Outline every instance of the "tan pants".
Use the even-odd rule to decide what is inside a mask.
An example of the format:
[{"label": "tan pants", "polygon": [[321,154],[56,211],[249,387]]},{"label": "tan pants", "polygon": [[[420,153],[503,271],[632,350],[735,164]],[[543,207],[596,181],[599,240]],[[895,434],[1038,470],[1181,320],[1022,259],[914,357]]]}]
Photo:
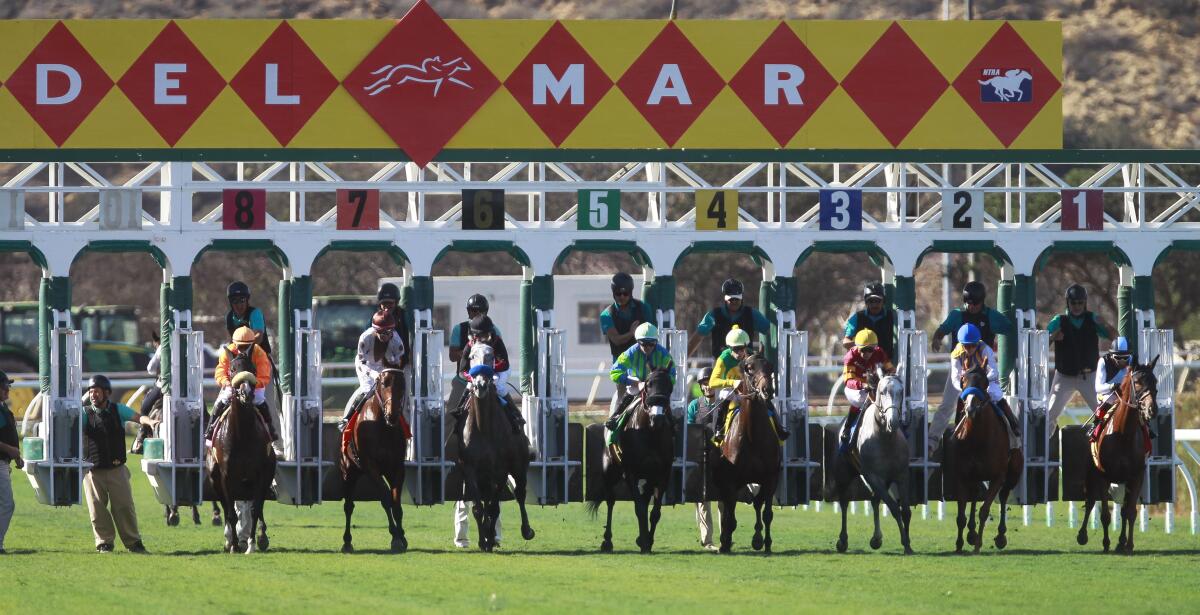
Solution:
[{"label": "tan pants", "polygon": [[[96,544],[114,544],[115,532],[119,531],[122,542],[127,548],[141,541],[131,489],[131,475],[127,467],[123,465],[117,468],[88,470],[84,480],[84,490]],[[114,520],[117,527],[114,531]]]},{"label": "tan pants", "polygon": [[711,512],[710,502],[696,502],[696,519],[700,534],[700,542],[702,546],[707,547],[713,545],[713,540],[714,530],[719,533],[720,529],[720,515],[724,507],[723,503],[718,502],[718,516],[715,524]]}]

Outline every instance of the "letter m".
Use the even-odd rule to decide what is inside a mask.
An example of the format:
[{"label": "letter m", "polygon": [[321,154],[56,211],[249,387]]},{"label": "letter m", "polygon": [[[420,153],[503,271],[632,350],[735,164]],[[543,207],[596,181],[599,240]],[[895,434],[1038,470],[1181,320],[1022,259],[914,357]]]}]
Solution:
[{"label": "letter m", "polygon": [[584,105],[584,64],[570,64],[560,78],[555,76],[547,64],[533,64],[532,99],[534,105],[547,105],[547,91],[552,96],[555,102],[562,103],[568,92],[570,93],[570,105]]}]

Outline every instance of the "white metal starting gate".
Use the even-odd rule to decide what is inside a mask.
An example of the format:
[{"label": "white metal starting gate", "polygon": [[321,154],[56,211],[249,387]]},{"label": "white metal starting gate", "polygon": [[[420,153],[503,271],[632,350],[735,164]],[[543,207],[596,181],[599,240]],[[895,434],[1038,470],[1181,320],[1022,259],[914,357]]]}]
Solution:
[{"label": "white metal starting gate", "polygon": [[927,381],[928,377],[927,360],[928,339],[925,330],[901,327],[898,331],[895,357],[897,373],[904,385],[901,422],[906,426],[910,452],[909,466],[910,470],[909,505],[928,502],[930,494],[930,483],[939,464],[929,458]]},{"label": "white metal starting gate", "polygon": [[321,379],[321,335],[319,330],[312,327],[312,310],[296,310],[293,344],[294,363],[292,392],[283,396],[280,426],[284,453],[283,458],[277,461],[276,477],[277,501],[284,504],[299,505],[320,504],[323,500],[323,483],[326,474],[335,464],[323,458],[323,401]]},{"label": "white metal starting gate", "polygon": [[442,374],[442,355],[444,331],[432,328],[432,310],[414,310],[414,322],[412,374],[408,380],[410,384],[408,418],[412,433],[406,465],[406,484],[413,503],[420,505],[440,504],[445,501],[446,477],[453,463],[447,462],[443,445],[446,435],[445,408]]},{"label": "white metal starting gate", "polygon": [[[694,450],[703,443],[692,442],[688,435],[690,430],[686,422],[688,370],[687,358],[688,334],[686,330],[674,328],[674,310],[657,310],[657,319],[659,323],[659,342],[671,357],[676,369],[676,380],[670,398],[670,411],[677,429],[675,439],[675,460],[673,464],[671,484],[666,499],[674,503],[689,501],[687,495],[689,488],[689,476],[692,471],[701,470],[702,450]],[[693,492],[703,491],[693,489]]]},{"label": "white metal starting gate", "polygon": [[776,491],[776,502],[783,506],[794,506],[808,503],[817,494],[813,493],[820,470],[820,451],[813,451],[808,422],[807,375],[808,343],[807,331],[797,330],[794,311],[777,311],[778,351],[777,388],[775,400],[776,411],[781,427],[791,433],[784,443],[780,483]]},{"label": "white metal starting gate", "polygon": [[525,397],[522,410],[526,421],[526,433],[537,453],[537,458],[530,463],[528,476],[530,488],[540,505],[553,505],[572,501],[570,486],[571,479],[582,470],[581,450],[573,450],[566,388],[565,336],[563,331],[553,327],[553,310],[535,310],[536,330],[535,342],[536,360],[533,395]]},{"label": "white metal starting gate", "polygon": [[204,354],[203,332],[192,330],[192,319],[190,310],[174,312],[174,331],[171,341],[171,392],[163,397],[162,418],[158,435],[163,441],[163,459],[143,458],[141,465],[160,503],[171,506],[198,505],[204,501],[204,473],[205,451],[203,422],[204,408],[203,386]]},{"label": "white metal starting gate", "polygon": [[39,459],[27,458],[25,469],[40,503],[57,506],[68,506],[80,503],[83,474],[92,465],[84,460],[83,446],[81,389],[82,371],[82,339],[80,331],[71,328],[70,312],[54,310],[52,316],[50,375],[50,396],[43,404],[41,420],[36,429],[36,437],[42,441],[43,453]]},{"label": "white metal starting gate", "polygon": [[1011,406],[1019,418],[1022,431],[1024,466],[1021,480],[1014,491],[1015,502],[1027,506],[1023,513],[1027,524],[1031,505],[1046,503],[1048,519],[1052,514],[1052,502],[1058,499],[1059,472],[1061,464],[1055,426],[1048,423],[1050,378],[1049,373],[1050,357],[1049,332],[1033,327],[1033,315],[1031,310],[1022,310],[1018,315],[1017,356],[1009,398]]},{"label": "white metal starting gate", "polygon": [[[1156,436],[1152,441],[1151,453],[1147,463],[1147,474],[1141,496],[1142,502],[1147,504],[1174,503],[1176,483],[1175,468],[1180,463],[1177,457],[1175,444],[1174,381],[1174,330],[1154,328],[1154,314],[1152,310],[1137,310],[1135,316],[1138,323],[1138,364],[1148,364],[1157,357],[1157,363],[1154,371],[1157,378],[1157,394],[1158,413],[1150,425]],[[1172,507],[1167,506],[1168,529],[1171,523]]]}]

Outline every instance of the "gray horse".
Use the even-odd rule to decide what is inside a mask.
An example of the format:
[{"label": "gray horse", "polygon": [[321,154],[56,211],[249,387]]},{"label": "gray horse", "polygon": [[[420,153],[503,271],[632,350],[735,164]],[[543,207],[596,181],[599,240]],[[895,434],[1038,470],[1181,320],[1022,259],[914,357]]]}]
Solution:
[{"label": "gray horse", "polygon": [[[835,459],[835,488],[842,515],[841,531],[837,545],[838,552],[845,552],[848,546],[847,517],[851,487],[855,479],[861,479],[871,493],[875,531],[870,543],[871,549],[880,549],[883,539],[880,523],[880,499],[886,504],[891,514],[896,520],[905,554],[913,553],[909,537],[910,507],[908,503],[908,485],[910,449],[902,428],[901,412],[904,393],[903,384],[896,376],[877,373],[878,382],[870,403],[861,416],[852,452],[848,455],[838,455]],[[896,494],[894,498],[890,490],[894,485]],[[857,457],[857,466],[851,457]]]}]

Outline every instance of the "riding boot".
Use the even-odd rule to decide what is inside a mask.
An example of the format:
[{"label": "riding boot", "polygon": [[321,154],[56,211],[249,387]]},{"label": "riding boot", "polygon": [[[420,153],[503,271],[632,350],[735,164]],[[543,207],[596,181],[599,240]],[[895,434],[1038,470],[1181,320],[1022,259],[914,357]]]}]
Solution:
[{"label": "riding boot", "polygon": [[621,399],[612,413],[605,423],[605,427],[611,432],[616,431],[619,424],[619,420],[627,407],[635,397],[633,395],[625,394]]},{"label": "riding boot", "polygon": [[1002,398],[994,404],[1002,411],[1012,430],[1015,436],[1019,439],[1022,435],[1020,425],[1006,399]]},{"label": "riding boot", "polygon": [[213,404],[212,411],[205,433],[205,441],[210,443],[213,439],[215,430],[218,420],[224,413],[228,406],[228,402],[219,400]]},{"label": "riding boot", "polygon": [[516,407],[515,403],[507,396],[502,398],[505,413],[513,428],[513,434],[519,434],[523,433],[523,428],[526,422],[520,412]]},{"label": "riding boot", "polygon": [[840,437],[839,448],[839,454],[846,454],[850,451],[852,434],[860,413],[860,408],[851,405]]},{"label": "riding boot", "polygon": [[280,439],[272,420],[268,405],[265,403],[256,405],[256,408],[264,421],[268,429],[270,438],[273,441]]},{"label": "riding boot", "polygon": [[779,440],[786,441],[790,436],[790,432],[785,429],[778,415],[772,410],[769,414],[775,427]]},{"label": "riding boot", "polygon": [[339,431],[345,431],[350,419],[362,406],[366,399],[366,394],[359,392],[350,401],[345,408],[343,416],[338,420],[338,427]]},{"label": "riding boot", "polygon": [[1091,426],[1089,433],[1089,437],[1090,441],[1095,442],[1099,438],[1108,409],[1107,404],[1101,404],[1096,410],[1089,422]]}]

